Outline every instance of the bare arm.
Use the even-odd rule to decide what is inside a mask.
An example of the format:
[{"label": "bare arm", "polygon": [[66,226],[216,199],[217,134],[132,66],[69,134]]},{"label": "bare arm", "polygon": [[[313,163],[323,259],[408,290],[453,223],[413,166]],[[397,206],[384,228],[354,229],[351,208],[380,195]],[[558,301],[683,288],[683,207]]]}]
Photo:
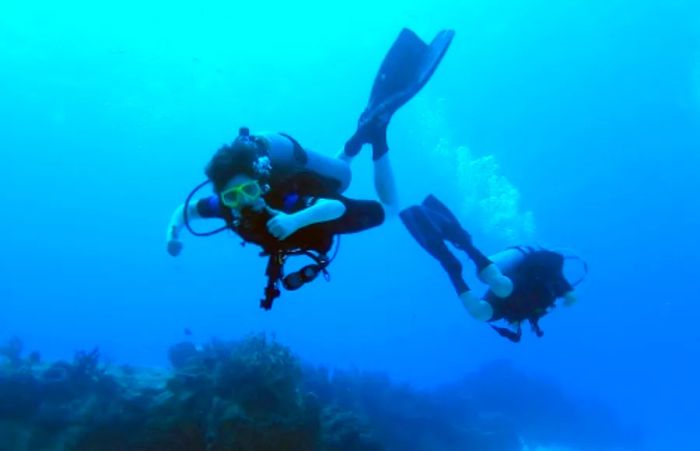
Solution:
[{"label": "bare arm", "polygon": [[577,302],[577,296],[574,290],[570,290],[572,291],[567,292],[563,297],[564,300],[563,305],[567,307],[571,307],[572,306]]},{"label": "bare arm", "polygon": [[[184,214],[185,206],[182,204],[176,208],[172,215],[167,227],[166,236],[166,241],[177,240],[181,231],[185,225],[185,218]],[[202,219],[198,211],[196,202],[190,204],[187,213],[189,219]]]},{"label": "bare arm", "polygon": [[306,227],[313,224],[330,221],[339,218],[345,213],[346,209],[345,205],[341,201],[330,199],[319,199],[316,203],[307,208],[293,214],[292,216],[297,220],[298,228]]},{"label": "bare arm", "polygon": [[[172,214],[166,230],[166,235],[167,251],[170,255],[175,256],[179,255],[183,248],[183,244],[179,239],[180,233],[185,226],[185,206],[184,204],[177,207]],[[187,211],[188,220],[203,219],[203,218],[199,211],[197,206],[199,202],[193,202],[189,204]]]},{"label": "bare arm", "polygon": [[298,230],[314,224],[330,221],[339,218],[345,213],[346,209],[345,205],[340,201],[332,199],[319,199],[316,203],[304,209],[292,214],[288,214],[277,212],[275,216],[268,221],[267,226],[270,233],[278,239],[283,240],[294,233]]}]

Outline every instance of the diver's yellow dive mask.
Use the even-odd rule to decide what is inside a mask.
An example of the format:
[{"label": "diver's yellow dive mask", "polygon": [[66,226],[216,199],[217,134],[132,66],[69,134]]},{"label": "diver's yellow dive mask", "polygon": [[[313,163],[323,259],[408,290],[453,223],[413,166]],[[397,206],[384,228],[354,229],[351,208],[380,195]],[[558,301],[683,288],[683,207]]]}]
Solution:
[{"label": "diver's yellow dive mask", "polygon": [[263,192],[258,182],[256,180],[240,184],[223,191],[220,195],[222,203],[227,207],[233,209],[238,209],[242,206],[250,202],[252,202],[260,198]]}]

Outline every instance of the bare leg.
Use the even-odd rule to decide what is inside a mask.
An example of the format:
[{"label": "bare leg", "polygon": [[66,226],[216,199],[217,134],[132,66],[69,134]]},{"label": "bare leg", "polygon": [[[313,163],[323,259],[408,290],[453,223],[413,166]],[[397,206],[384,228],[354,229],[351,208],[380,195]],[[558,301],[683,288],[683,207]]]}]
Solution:
[{"label": "bare leg", "polygon": [[399,211],[399,204],[398,193],[393,172],[388,153],[386,153],[373,162],[374,166],[374,183],[376,192],[388,215],[394,217],[398,215]]},{"label": "bare leg", "polygon": [[[387,216],[397,217],[399,210],[399,205],[398,192],[393,171],[388,152],[386,152],[373,161],[374,175],[374,182],[375,190],[380,201],[383,205]],[[338,153],[337,158],[349,165],[350,165],[354,157],[349,156],[343,149]]]},{"label": "bare leg", "polygon": [[[462,276],[462,265],[445,244],[445,235],[442,229],[444,224],[439,224],[444,220],[436,212],[429,209],[424,205],[415,205],[407,208],[400,213],[400,217],[409,232],[416,240],[422,248],[439,261],[446,272],[463,306],[473,318],[482,321],[489,321],[493,316],[493,309],[491,305],[474,294]],[[464,231],[463,236],[469,236]]]},{"label": "bare leg", "polygon": [[487,302],[477,297],[470,291],[466,291],[459,295],[460,300],[465,308],[472,317],[480,321],[488,321],[492,319],[493,315],[493,307]]},{"label": "bare leg", "polygon": [[393,171],[388,154],[387,131],[388,119],[378,118],[371,123],[364,126],[361,133],[357,133],[348,141],[338,157],[342,161],[349,164],[354,156],[358,154],[364,144],[372,144],[372,156],[374,171],[374,184],[377,195],[384,208],[386,215],[392,217],[398,216],[399,210],[398,190],[397,190]]}]

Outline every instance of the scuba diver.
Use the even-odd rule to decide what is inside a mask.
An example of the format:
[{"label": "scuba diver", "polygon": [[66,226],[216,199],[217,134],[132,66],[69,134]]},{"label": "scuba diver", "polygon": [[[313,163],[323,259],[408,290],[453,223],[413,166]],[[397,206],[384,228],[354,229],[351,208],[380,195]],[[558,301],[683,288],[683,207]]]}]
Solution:
[{"label": "scuba diver", "polygon": [[[356,131],[335,159],[306,149],[290,136],[282,133],[267,133],[251,134],[248,128],[241,128],[238,136],[231,144],[222,146],[214,155],[205,170],[207,180],[194,189],[185,202],[175,210],[168,225],[166,237],[168,254],[178,256],[184,247],[179,235],[184,227],[196,236],[208,236],[226,230],[232,230],[245,241],[259,245],[263,255],[269,258],[266,273],[268,281],[261,304],[263,309],[270,309],[274,300],[281,295],[280,284],[287,290],[295,290],[322,274],[327,278],[329,265],[337,253],[337,243],[333,257],[328,256],[336,236],[358,232],[381,225],[388,214],[399,214],[398,198],[388,154],[387,127],[394,113],[419,92],[431,77],[448,49],[454,35],[452,30],[441,31],[429,45],[410,30],[403,29],[385,57],[375,78],[368,104],[359,119]],[[342,195],[351,181],[350,163],[365,144],[371,144],[374,169],[374,181],[379,201],[350,199]],[[191,229],[190,220],[209,218],[223,219],[226,225],[214,231],[202,233]],[[289,257],[298,255],[310,257],[313,263],[285,276],[284,265]],[[194,194],[211,182],[214,195],[193,201]]]},{"label": "scuba diver", "polygon": [[[478,320],[490,323],[491,327],[502,336],[514,342],[521,341],[521,322],[528,321],[537,336],[542,338],[543,334],[538,321],[553,309],[557,298],[563,298],[565,307],[573,305],[577,299],[573,288],[583,280],[571,283],[562,275],[565,258],[581,260],[586,274],[588,265],[577,257],[566,256],[550,250],[519,246],[507,249],[491,257],[486,256],[474,246],[470,234],[463,228],[450,210],[434,196],[430,195],[421,204],[409,207],[401,211],[399,216],[410,233],[425,250],[438,260],[447,273],[461,302],[471,316]],[[446,245],[446,241],[466,253],[476,266],[478,278],[490,287],[483,298],[476,297],[462,276],[462,265]],[[502,327],[492,324],[504,320],[507,327]]]}]

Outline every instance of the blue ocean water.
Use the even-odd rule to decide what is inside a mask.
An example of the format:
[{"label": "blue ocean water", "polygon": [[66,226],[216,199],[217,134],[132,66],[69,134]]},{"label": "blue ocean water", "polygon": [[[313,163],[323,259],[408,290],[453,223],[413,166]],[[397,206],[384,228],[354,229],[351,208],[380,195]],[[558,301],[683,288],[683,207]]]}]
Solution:
[{"label": "blue ocean water", "polygon": [[[384,371],[394,379],[425,388],[449,382],[492,361],[506,359],[527,373],[554,381],[577,396],[604,400],[628,423],[641,426],[647,449],[700,449],[697,420],[700,337],[694,315],[699,313],[695,283],[700,254],[696,232],[700,226],[700,50],[700,5],[691,1],[497,1],[371,2],[362,0],[347,4],[270,2],[243,4],[209,1],[186,5],[162,2],[3,2],[0,6],[0,196],[4,210],[0,231],[0,338],[18,336],[49,359],[64,357],[83,347],[98,346],[110,360],[141,365],[166,365],[166,348],[191,330],[195,340],[239,337],[254,331],[269,331],[306,359],[323,365]],[[398,221],[344,239],[329,284],[320,281],[294,293],[286,293],[269,313],[258,309],[265,261],[229,234],[204,240],[186,236],[183,254],[175,260],[165,252],[165,229],[171,212],[203,177],[203,168],[214,150],[234,137],[239,126],[288,132],[310,148],[332,155],[351,134],[383,55],[402,27],[409,27],[427,40],[444,27],[456,30],[455,40],[430,84],[393,119],[388,133],[392,160],[404,205],[412,204],[433,192],[453,207],[487,253],[519,243],[572,247],[589,262],[591,273],[579,291],[579,305],[544,318],[542,340],[527,334],[522,344],[512,345],[466,315],[440,267],[414,243]],[[368,151],[354,162],[351,196],[374,198]]]}]

